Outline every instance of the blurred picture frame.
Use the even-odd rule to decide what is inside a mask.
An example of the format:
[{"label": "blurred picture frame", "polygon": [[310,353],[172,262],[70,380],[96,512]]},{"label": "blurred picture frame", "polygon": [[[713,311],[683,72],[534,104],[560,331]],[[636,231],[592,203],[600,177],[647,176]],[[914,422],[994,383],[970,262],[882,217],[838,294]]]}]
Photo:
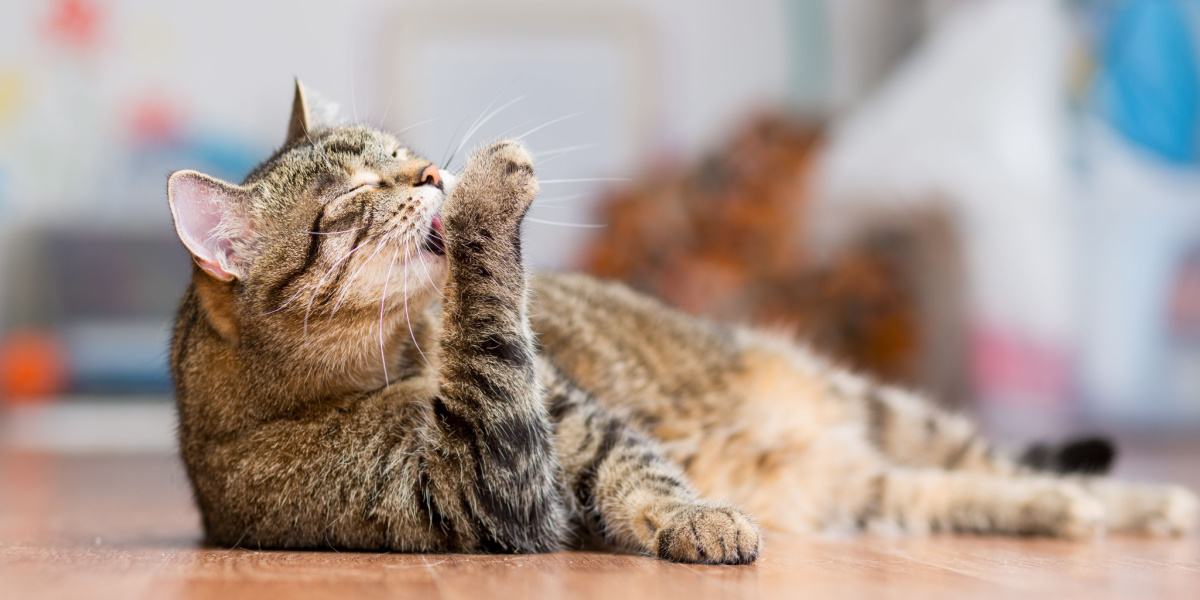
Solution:
[{"label": "blurred picture frame", "polygon": [[[380,36],[380,83],[385,106],[372,108],[390,130],[400,132],[405,141],[435,162],[450,157],[448,168],[459,169],[471,149],[491,139],[522,136],[534,154],[564,152],[538,164],[542,179],[588,179],[629,172],[658,141],[651,138],[661,99],[662,58],[647,15],[633,8],[541,2],[481,6],[459,2],[419,4],[396,12]],[[545,267],[571,267],[589,231],[585,228],[536,224],[526,229],[526,247],[532,264]],[[572,200],[548,208],[538,216],[562,223],[583,224],[594,220],[593,202],[605,183],[593,180],[543,187],[542,198],[570,195]],[[465,139],[474,125],[479,129]]]}]

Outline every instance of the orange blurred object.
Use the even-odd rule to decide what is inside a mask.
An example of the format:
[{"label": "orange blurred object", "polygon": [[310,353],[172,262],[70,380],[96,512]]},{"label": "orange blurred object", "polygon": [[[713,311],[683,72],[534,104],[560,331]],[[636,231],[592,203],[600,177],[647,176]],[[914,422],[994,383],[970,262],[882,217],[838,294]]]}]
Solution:
[{"label": "orange blurred object", "polygon": [[0,344],[0,400],[10,404],[33,404],[46,402],[55,394],[64,390],[66,385],[66,354],[58,340],[49,334],[33,331],[13,333]]},{"label": "orange blurred object", "polygon": [[842,239],[820,248],[811,234],[819,224],[809,181],[823,143],[822,125],[781,114],[765,113],[752,120],[699,162],[658,168],[604,199],[598,219],[607,224],[584,250],[581,267],[598,276],[620,280],[689,312],[726,321],[785,328],[851,368],[864,369],[886,380],[929,391],[953,404],[969,397],[966,374],[958,243],[954,222],[932,203],[902,209],[842,212]]}]

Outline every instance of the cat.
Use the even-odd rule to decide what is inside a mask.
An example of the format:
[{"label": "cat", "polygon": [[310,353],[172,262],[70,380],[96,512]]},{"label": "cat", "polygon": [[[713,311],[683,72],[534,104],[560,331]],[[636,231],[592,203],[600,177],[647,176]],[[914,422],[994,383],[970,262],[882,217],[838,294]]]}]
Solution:
[{"label": "cat", "polygon": [[1181,486],[1121,483],[1098,477],[1064,477],[1030,468],[992,448],[964,418],[940,411],[921,397],[838,368],[792,340],[752,329],[698,320],[623,287],[577,274],[526,274],[521,249],[521,221],[539,191],[532,155],[517,141],[498,141],[476,151],[457,176],[422,158],[389,134],[367,127],[318,121],[315,102],[297,81],[286,143],[238,185],[189,170],[169,175],[168,198],[176,233],[193,258],[192,276],[175,321],[170,357],[179,419],[178,440],[208,543],[224,546],[454,552],[543,552],[569,548],[599,548],[694,563],[753,563],[762,548],[761,528],[805,532],[844,528],[911,532],[944,531],[1086,537],[1105,529],[1180,535],[1196,524],[1197,499]]}]

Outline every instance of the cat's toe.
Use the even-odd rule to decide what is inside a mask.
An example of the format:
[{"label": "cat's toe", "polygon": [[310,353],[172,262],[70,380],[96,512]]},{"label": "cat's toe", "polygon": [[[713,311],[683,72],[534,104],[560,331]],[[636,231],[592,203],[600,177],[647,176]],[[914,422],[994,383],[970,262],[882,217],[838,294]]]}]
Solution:
[{"label": "cat's toe", "polygon": [[532,156],[521,142],[514,140],[502,140],[492,144],[486,148],[485,152],[488,156],[512,162],[519,166],[527,166],[532,167],[533,161]]},{"label": "cat's toe", "polygon": [[1195,493],[1181,486],[1171,485],[1133,483],[1108,480],[1093,481],[1091,487],[1106,504],[1108,527],[1113,530],[1125,533],[1171,536],[1181,535],[1195,530],[1200,522],[1200,502]]},{"label": "cat's toe", "polygon": [[1161,491],[1161,495],[1155,507],[1146,513],[1144,531],[1151,534],[1165,536],[1176,536],[1185,534],[1195,530],[1200,519],[1200,501],[1194,493],[1187,489],[1180,486],[1165,486]]},{"label": "cat's toe", "polygon": [[655,536],[655,550],[659,558],[679,562],[714,564],[746,564],[757,560],[761,544],[759,530],[748,517],[739,511],[730,508],[696,505],[680,510]]},{"label": "cat's toe", "polygon": [[519,141],[508,140],[494,143],[473,153],[443,208],[444,221],[448,229],[473,231],[483,228],[494,234],[496,230],[509,232],[520,223],[539,191],[539,185],[534,171],[532,155]]},{"label": "cat's toe", "polygon": [[539,187],[535,174],[532,156],[520,141],[506,140],[494,143],[479,151],[471,158],[462,180],[468,183],[473,182],[484,204],[501,213],[521,216],[538,193]]},{"label": "cat's toe", "polygon": [[1043,534],[1074,539],[1083,539],[1097,536],[1104,531],[1106,512],[1104,505],[1096,498],[1076,486],[1054,485],[1035,493],[1022,508],[1022,532]]}]

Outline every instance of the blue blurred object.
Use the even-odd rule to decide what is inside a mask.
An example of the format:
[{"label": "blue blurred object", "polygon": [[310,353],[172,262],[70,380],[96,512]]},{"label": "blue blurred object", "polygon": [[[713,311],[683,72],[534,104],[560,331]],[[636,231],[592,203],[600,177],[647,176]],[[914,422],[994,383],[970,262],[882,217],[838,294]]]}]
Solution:
[{"label": "blue blurred object", "polygon": [[1122,134],[1137,145],[1172,163],[1183,164],[1200,164],[1200,69],[1197,64],[1197,39],[1200,2],[1193,0],[1128,0],[1117,4],[1110,15],[1102,44],[1101,69],[1095,90],[1100,113]]},{"label": "blue blurred object", "polygon": [[186,140],[181,149],[183,155],[195,160],[190,168],[206,169],[206,173],[231,181],[241,181],[261,159],[269,153],[270,149],[260,148],[244,140],[230,136],[196,133]]},{"label": "blue blurred object", "polygon": [[190,278],[190,259],[168,227],[156,232],[110,231],[76,227],[34,230],[26,258],[35,276],[20,282],[37,301],[37,309],[26,322],[59,339],[66,351],[67,394],[124,394],[145,393],[164,394],[170,391],[167,360],[170,319]]},{"label": "blue blurred object", "polygon": [[133,159],[130,166],[132,176],[153,172],[155,178],[165,180],[165,175],[171,171],[184,168],[196,169],[225,180],[239,182],[248,174],[261,158],[269,153],[270,149],[258,147],[254,144],[232,136],[210,133],[195,133],[173,140],[157,141],[140,145],[134,148]]}]

